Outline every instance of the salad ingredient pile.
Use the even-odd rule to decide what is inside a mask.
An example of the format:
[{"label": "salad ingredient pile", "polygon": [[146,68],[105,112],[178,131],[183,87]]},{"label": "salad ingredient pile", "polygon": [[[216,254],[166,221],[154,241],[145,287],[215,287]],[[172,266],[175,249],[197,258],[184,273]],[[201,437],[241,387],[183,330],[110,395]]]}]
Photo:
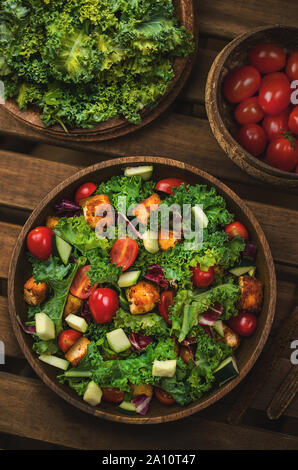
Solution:
[{"label": "salad ingredient pile", "polygon": [[223,92],[227,101],[235,106],[234,113],[235,120],[240,126],[237,136],[238,141],[244,149],[256,157],[263,158],[265,162],[274,167],[287,172],[293,171],[298,172],[298,106],[291,100],[291,96],[297,96],[295,82],[298,78],[298,52],[294,51],[287,56],[285,51],[277,45],[269,43],[259,43],[251,48],[248,55],[250,65],[245,65],[229,73],[224,81]]},{"label": "salad ingredient pile", "polygon": [[101,122],[118,117],[127,119],[131,123],[137,124],[141,122],[140,111],[155,106],[159,98],[166,92],[174,77],[173,64],[176,57],[185,57],[194,50],[193,39],[177,21],[172,0],[50,0],[46,1],[24,0],[2,0],[0,7],[0,79],[4,81],[6,98],[15,98],[20,109],[26,109],[30,105],[38,106],[41,111],[41,119],[46,126],[60,124],[64,129],[77,127],[90,128]]},{"label": "salad ingredient pile", "polygon": [[[28,319],[25,329],[33,335],[33,349],[42,361],[59,369],[58,381],[70,387],[90,405],[97,406],[102,401],[118,404],[121,412],[146,414],[153,396],[166,406],[177,404],[185,406],[201,397],[213,388],[220,386],[239,374],[235,354],[243,338],[251,336],[257,328],[257,315],[262,309],[263,284],[256,276],[256,245],[250,240],[247,228],[228,211],[225,201],[214,189],[201,184],[191,185],[182,179],[169,178],[156,182],[152,179],[153,167],[125,168],[125,173],[100,184],[89,182],[79,187],[73,196],[75,200],[63,199],[55,204],[52,214],[47,217],[46,226],[33,228],[27,235],[28,258],[32,265],[33,274],[24,286],[24,298],[28,306]],[[157,218],[158,234],[154,237],[151,223],[155,211],[162,207],[177,207],[187,203],[191,208],[191,224],[198,215],[201,230],[187,234],[184,223],[181,234],[174,225],[175,211],[171,213],[169,236],[162,230],[162,217]],[[127,229],[126,236],[119,236],[120,223]],[[200,245],[196,244],[201,232],[203,236]]]}]

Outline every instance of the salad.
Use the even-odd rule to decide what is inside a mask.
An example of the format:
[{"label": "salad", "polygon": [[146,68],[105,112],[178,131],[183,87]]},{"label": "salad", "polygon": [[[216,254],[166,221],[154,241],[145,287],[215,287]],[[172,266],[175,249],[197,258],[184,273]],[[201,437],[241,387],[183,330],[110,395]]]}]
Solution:
[{"label": "salad", "polygon": [[33,339],[33,350],[43,362],[57,368],[57,380],[73,389],[88,405],[97,406],[102,402],[114,403],[122,412],[146,414],[153,396],[165,405],[177,404],[185,406],[237,376],[239,372],[235,352],[243,338],[251,336],[257,327],[257,315],[262,308],[263,284],[256,276],[256,245],[250,240],[247,228],[228,211],[224,197],[217,194],[215,188],[199,184],[191,185],[186,181],[173,177],[154,182],[152,165],[124,169],[124,174],[100,183],[86,182],[77,189],[72,200],[63,198],[56,203],[45,225],[34,228],[27,235],[28,258],[32,266],[32,276],[24,284],[24,299],[28,306],[28,321],[21,326]]}]

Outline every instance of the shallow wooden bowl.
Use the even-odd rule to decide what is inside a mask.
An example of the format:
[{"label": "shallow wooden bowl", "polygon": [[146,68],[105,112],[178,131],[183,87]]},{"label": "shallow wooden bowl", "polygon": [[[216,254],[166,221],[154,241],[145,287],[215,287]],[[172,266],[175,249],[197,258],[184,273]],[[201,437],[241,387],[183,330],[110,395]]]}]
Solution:
[{"label": "shallow wooden bowl", "polygon": [[[9,310],[13,328],[19,344],[25,356],[36,373],[53,391],[70,403],[80,409],[97,417],[115,421],[138,424],[159,423],[177,420],[197,412],[216,402],[234,388],[245,376],[253,366],[263,348],[268,336],[274,316],[276,297],[276,282],[274,266],[270,250],[264,234],[258,222],[248,208],[234,192],[212,176],[196,168],[175,160],[156,157],[126,157],[100,163],[82,170],[67,179],[50,192],[39,204],[28,219],[19,236],[12,257],[9,272],[8,283]],[[95,408],[88,405],[67,386],[59,384],[56,379],[57,370],[39,360],[36,354],[32,352],[32,338],[23,331],[18,322],[17,315],[25,322],[27,309],[23,299],[23,283],[32,275],[31,266],[26,258],[26,237],[29,231],[36,226],[44,224],[47,216],[53,213],[53,205],[63,197],[73,197],[74,190],[84,182],[91,181],[97,183],[107,180],[112,176],[123,174],[123,167],[142,164],[154,164],[154,180],[172,175],[186,180],[191,184],[200,183],[215,187],[220,194],[226,199],[228,207],[235,215],[237,220],[242,221],[246,226],[253,241],[258,245],[257,264],[259,277],[264,283],[264,302],[262,311],[259,318],[259,326],[254,336],[244,341],[236,354],[240,372],[239,376],[222,387],[210,392],[199,400],[185,407],[175,405],[170,407],[164,406],[154,399],[147,416],[127,416],[119,413],[117,405],[111,405],[104,403]]]},{"label": "shallow wooden bowl", "polygon": [[248,173],[253,176],[261,180],[274,185],[285,187],[289,189],[298,189],[298,174],[286,172],[274,168],[267,164],[261,159],[254,157],[244,149],[234,138],[239,128],[233,116],[233,106],[225,100],[222,91],[223,80],[230,71],[242,65],[248,64],[248,52],[251,47],[260,42],[272,42],[283,47],[288,53],[298,49],[298,28],[279,25],[274,26],[261,27],[248,32],[238,37],[228,44],[219,54],[214,61],[208,76],[205,93],[206,107],[210,125],[213,133],[219,144],[230,159]]},{"label": "shallow wooden bowl", "polygon": [[39,108],[32,107],[27,110],[20,110],[15,100],[6,100],[2,107],[20,121],[37,131],[49,137],[71,141],[84,141],[88,142],[106,140],[116,138],[134,131],[146,125],[155,119],[171,105],[183,87],[190,73],[196,57],[198,38],[195,3],[194,0],[173,0],[175,7],[176,15],[179,20],[180,24],[184,26],[186,30],[194,36],[195,44],[195,51],[187,57],[183,58],[176,58],[174,62],[174,72],[175,76],[165,94],[159,100],[156,106],[150,109],[146,108],[141,113],[142,121],[139,125],[135,125],[122,118],[114,118],[100,124],[90,129],[78,128],[70,130],[67,134],[58,124],[50,127],[45,126],[41,120]]}]

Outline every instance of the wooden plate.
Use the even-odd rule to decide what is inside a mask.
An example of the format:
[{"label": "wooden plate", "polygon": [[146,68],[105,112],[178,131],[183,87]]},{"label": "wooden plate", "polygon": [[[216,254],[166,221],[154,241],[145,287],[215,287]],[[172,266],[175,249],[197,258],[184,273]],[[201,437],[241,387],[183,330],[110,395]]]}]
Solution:
[{"label": "wooden plate", "polygon": [[[236,194],[223,184],[212,176],[190,165],[174,160],[156,157],[124,157],[100,163],[82,170],[67,179],[50,192],[39,204],[33,212],[22,229],[17,241],[12,257],[9,271],[8,284],[9,311],[14,331],[21,349],[32,367],[37,374],[52,390],[71,404],[84,411],[98,417],[120,422],[139,424],[158,423],[177,420],[197,412],[216,402],[234,388],[245,376],[253,366],[263,348],[268,336],[274,316],[276,297],[276,282],[274,266],[270,250],[264,234],[259,224],[251,212]],[[103,404],[95,408],[88,405],[67,386],[59,384],[56,379],[57,370],[50,366],[41,362],[32,350],[32,338],[23,331],[17,320],[17,316],[26,321],[26,306],[23,299],[23,288],[25,281],[32,275],[32,268],[26,258],[26,237],[29,231],[36,226],[44,224],[47,216],[53,213],[53,205],[63,197],[72,198],[75,189],[84,182],[91,181],[98,183],[106,180],[115,175],[123,174],[123,167],[142,164],[154,164],[154,180],[171,175],[186,180],[191,184],[202,183],[215,187],[219,193],[226,199],[228,207],[235,215],[236,219],[242,221],[246,226],[253,240],[258,247],[257,261],[258,275],[265,285],[263,309],[259,317],[259,326],[254,336],[243,341],[241,346],[236,354],[240,372],[239,376],[222,387],[209,393],[196,402],[184,407],[177,405],[170,407],[163,406],[154,399],[147,417],[121,415],[115,405]]]},{"label": "wooden plate", "polygon": [[195,5],[193,0],[174,0],[176,14],[179,20],[180,24],[184,26],[188,32],[194,36],[195,44],[195,51],[186,58],[176,58],[174,62],[174,72],[175,76],[165,94],[159,100],[157,105],[151,109],[145,109],[141,112],[142,122],[138,125],[131,124],[126,119],[114,118],[89,129],[78,128],[71,130],[67,133],[58,124],[50,127],[45,126],[41,120],[40,115],[39,108],[32,107],[27,110],[20,110],[15,100],[6,100],[2,107],[20,121],[25,124],[49,137],[72,141],[76,140],[89,142],[112,139],[132,132],[144,126],[155,119],[171,105],[183,87],[190,73],[196,57],[198,42],[198,37]]},{"label": "wooden plate", "polygon": [[249,174],[265,182],[278,186],[282,186],[291,189],[298,189],[298,174],[282,171],[272,167],[261,160],[253,156],[242,148],[234,137],[239,129],[233,115],[233,107],[224,98],[222,91],[222,86],[225,76],[232,70],[240,66],[248,63],[248,52],[251,47],[260,42],[272,42],[285,48],[288,53],[298,49],[298,28],[279,25],[275,26],[261,27],[253,30],[238,37],[228,44],[219,54],[214,61],[208,76],[205,96],[207,113],[212,131],[219,144],[226,153],[228,157]]}]

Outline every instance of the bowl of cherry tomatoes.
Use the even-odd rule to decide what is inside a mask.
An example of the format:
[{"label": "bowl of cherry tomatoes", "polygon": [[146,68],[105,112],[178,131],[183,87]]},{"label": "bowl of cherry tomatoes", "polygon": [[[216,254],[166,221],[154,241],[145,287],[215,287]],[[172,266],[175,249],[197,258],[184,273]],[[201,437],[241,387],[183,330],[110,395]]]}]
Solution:
[{"label": "bowl of cherry tomatoes", "polygon": [[251,175],[265,182],[291,189],[298,189],[298,28],[277,25],[258,28],[236,38],[225,47],[216,58],[209,72],[206,87],[206,107],[211,129],[219,144],[231,160]]}]

